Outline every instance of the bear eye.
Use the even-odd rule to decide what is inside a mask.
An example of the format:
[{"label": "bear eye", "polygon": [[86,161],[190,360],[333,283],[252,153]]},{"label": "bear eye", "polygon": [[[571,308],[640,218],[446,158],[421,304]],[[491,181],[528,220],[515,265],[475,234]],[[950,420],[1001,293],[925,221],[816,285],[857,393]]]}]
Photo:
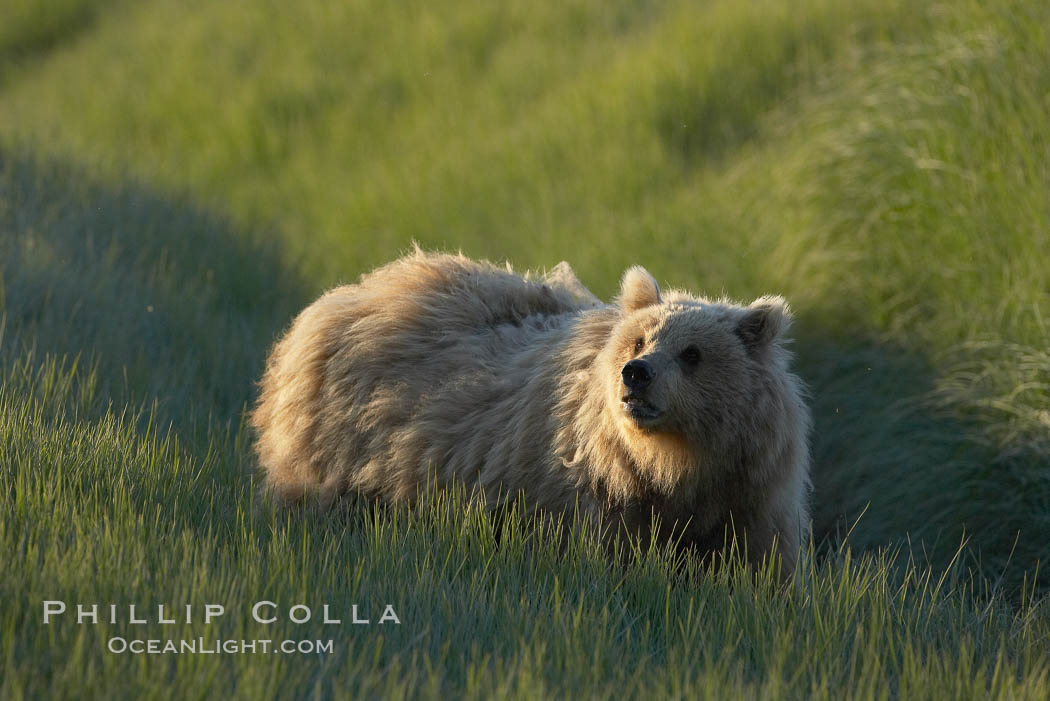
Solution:
[{"label": "bear eye", "polygon": [[644,347],[644,337],[640,337],[635,340],[634,346],[634,353],[639,354]]},{"label": "bear eye", "polygon": [[679,357],[686,365],[693,366],[697,365],[701,358],[699,349],[694,345],[690,345],[680,353]]}]

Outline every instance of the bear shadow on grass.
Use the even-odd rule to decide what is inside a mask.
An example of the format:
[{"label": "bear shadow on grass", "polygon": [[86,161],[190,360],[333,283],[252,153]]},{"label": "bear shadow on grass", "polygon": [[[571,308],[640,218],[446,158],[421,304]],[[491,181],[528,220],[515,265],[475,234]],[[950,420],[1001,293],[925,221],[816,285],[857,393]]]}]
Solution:
[{"label": "bear shadow on grass", "polygon": [[92,422],[111,412],[163,436],[170,428],[177,434],[181,449],[199,457],[211,473],[191,487],[173,478],[132,490],[140,508],[151,512],[177,503],[177,518],[188,527],[200,526],[200,504],[215,503],[222,513],[231,512],[249,480],[247,448],[222,437],[225,431],[237,437],[244,412],[275,336],[310,295],[273,240],[238,231],[226,219],[133,181],[109,182],[79,167],[0,147],[0,351],[0,367],[7,376],[17,365],[34,373],[53,357],[67,370],[77,361],[80,382],[93,369],[98,380],[94,400],[84,406],[75,395],[44,410]]},{"label": "bear shadow on grass", "polygon": [[[1005,451],[985,440],[981,424],[937,408],[928,400],[937,380],[937,372],[927,359],[901,347],[869,339],[837,340],[842,334],[816,328],[800,329],[795,347],[797,371],[809,386],[815,424],[811,442],[813,457],[813,537],[820,554],[829,554],[845,541],[854,551],[886,546],[901,548],[898,563],[932,567],[935,574],[946,571],[958,552],[957,574],[975,573],[1015,596],[1026,578],[1029,588],[1040,561],[1050,560],[1050,546],[1045,537],[1050,490],[1050,457],[1025,446]],[[1050,591],[1050,578],[1040,573],[1037,590]]]},{"label": "bear shadow on grass", "polygon": [[5,356],[31,350],[37,362],[48,354],[97,363],[101,394],[121,403],[157,403],[157,420],[185,429],[193,419],[222,418],[237,421],[275,335],[307,298],[305,287],[283,266],[279,250],[271,240],[237,231],[220,216],[200,210],[185,200],[160,194],[135,181],[107,184],[76,167],[0,149],[0,258],[1,313],[6,316]]}]

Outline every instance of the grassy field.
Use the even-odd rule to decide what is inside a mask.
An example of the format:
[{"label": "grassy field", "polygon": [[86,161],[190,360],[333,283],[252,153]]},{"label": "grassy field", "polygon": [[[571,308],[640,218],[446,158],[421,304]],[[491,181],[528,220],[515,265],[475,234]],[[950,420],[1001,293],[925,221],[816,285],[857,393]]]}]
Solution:
[{"label": "grassy field", "polygon": [[[426,3],[125,0],[12,0],[0,6],[0,563],[0,698],[141,695],[154,698],[379,695],[967,698],[1050,697],[1050,95],[1050,5],[1039,0],[933,2],[788,0],[686,2]],[[814,544],[790,593],[741,572],[676,576],[668,553],[641,553],[624,569],[610,568],[584,527],[566,555],[508,520],[501,535],[475,508],[450,498],[409,513],[361,511],[341,520],[272,513],[258,506],[244,415],[274,336],[320,291],[394,257],[413,241],[540,269],[568,259],[587,286],[607,298],[624,267],[640,262],[668,285],[741,298],[781,292],[797,311],[797,367],[812,389],[815,417]],[[215,623],[76,625],[71,615],[42,625],[42,601],[227,606]],[[334,640],[333,653],[306,655],[137,655],[106,652],[112,638]],[[327,604],[343,614],[343,626],[288,622],[290,606]],[[352,603],[375,619],[391,603],[402,624],[350,625]],[[260,599],[280,604],[281,621],[258,625],[247,612]]]}]

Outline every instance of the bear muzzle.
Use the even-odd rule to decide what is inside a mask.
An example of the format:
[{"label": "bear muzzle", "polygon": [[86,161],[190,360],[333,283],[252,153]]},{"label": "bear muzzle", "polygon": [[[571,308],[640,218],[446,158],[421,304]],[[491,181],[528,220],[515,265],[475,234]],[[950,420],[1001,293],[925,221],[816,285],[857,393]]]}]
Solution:
[{"label": "bear muzzle", "polygon": [[635,359],[628,362],[622,369],[621,376],[623,384],[627,391],[621,399],[623,408],[627,415],[640,425],[654,421],[663,414],[663,410],[649,402],[644,396],[645,390],[649,387],[656,375],[656,370],[649,362],[641,359]]}]

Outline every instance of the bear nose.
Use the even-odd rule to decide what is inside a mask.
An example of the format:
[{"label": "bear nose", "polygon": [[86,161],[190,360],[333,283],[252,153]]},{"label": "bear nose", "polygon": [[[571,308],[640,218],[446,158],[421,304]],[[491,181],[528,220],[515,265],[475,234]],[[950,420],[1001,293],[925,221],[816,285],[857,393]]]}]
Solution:
[{"label": "bear nose", "polygon": [[645,389],[652,381],[655,376],[655,370],[651,364],[644,360],[636,359],[628,362],[623,368],[621,373],[624,385],[630,390],[635,391],[639,391]]}]

